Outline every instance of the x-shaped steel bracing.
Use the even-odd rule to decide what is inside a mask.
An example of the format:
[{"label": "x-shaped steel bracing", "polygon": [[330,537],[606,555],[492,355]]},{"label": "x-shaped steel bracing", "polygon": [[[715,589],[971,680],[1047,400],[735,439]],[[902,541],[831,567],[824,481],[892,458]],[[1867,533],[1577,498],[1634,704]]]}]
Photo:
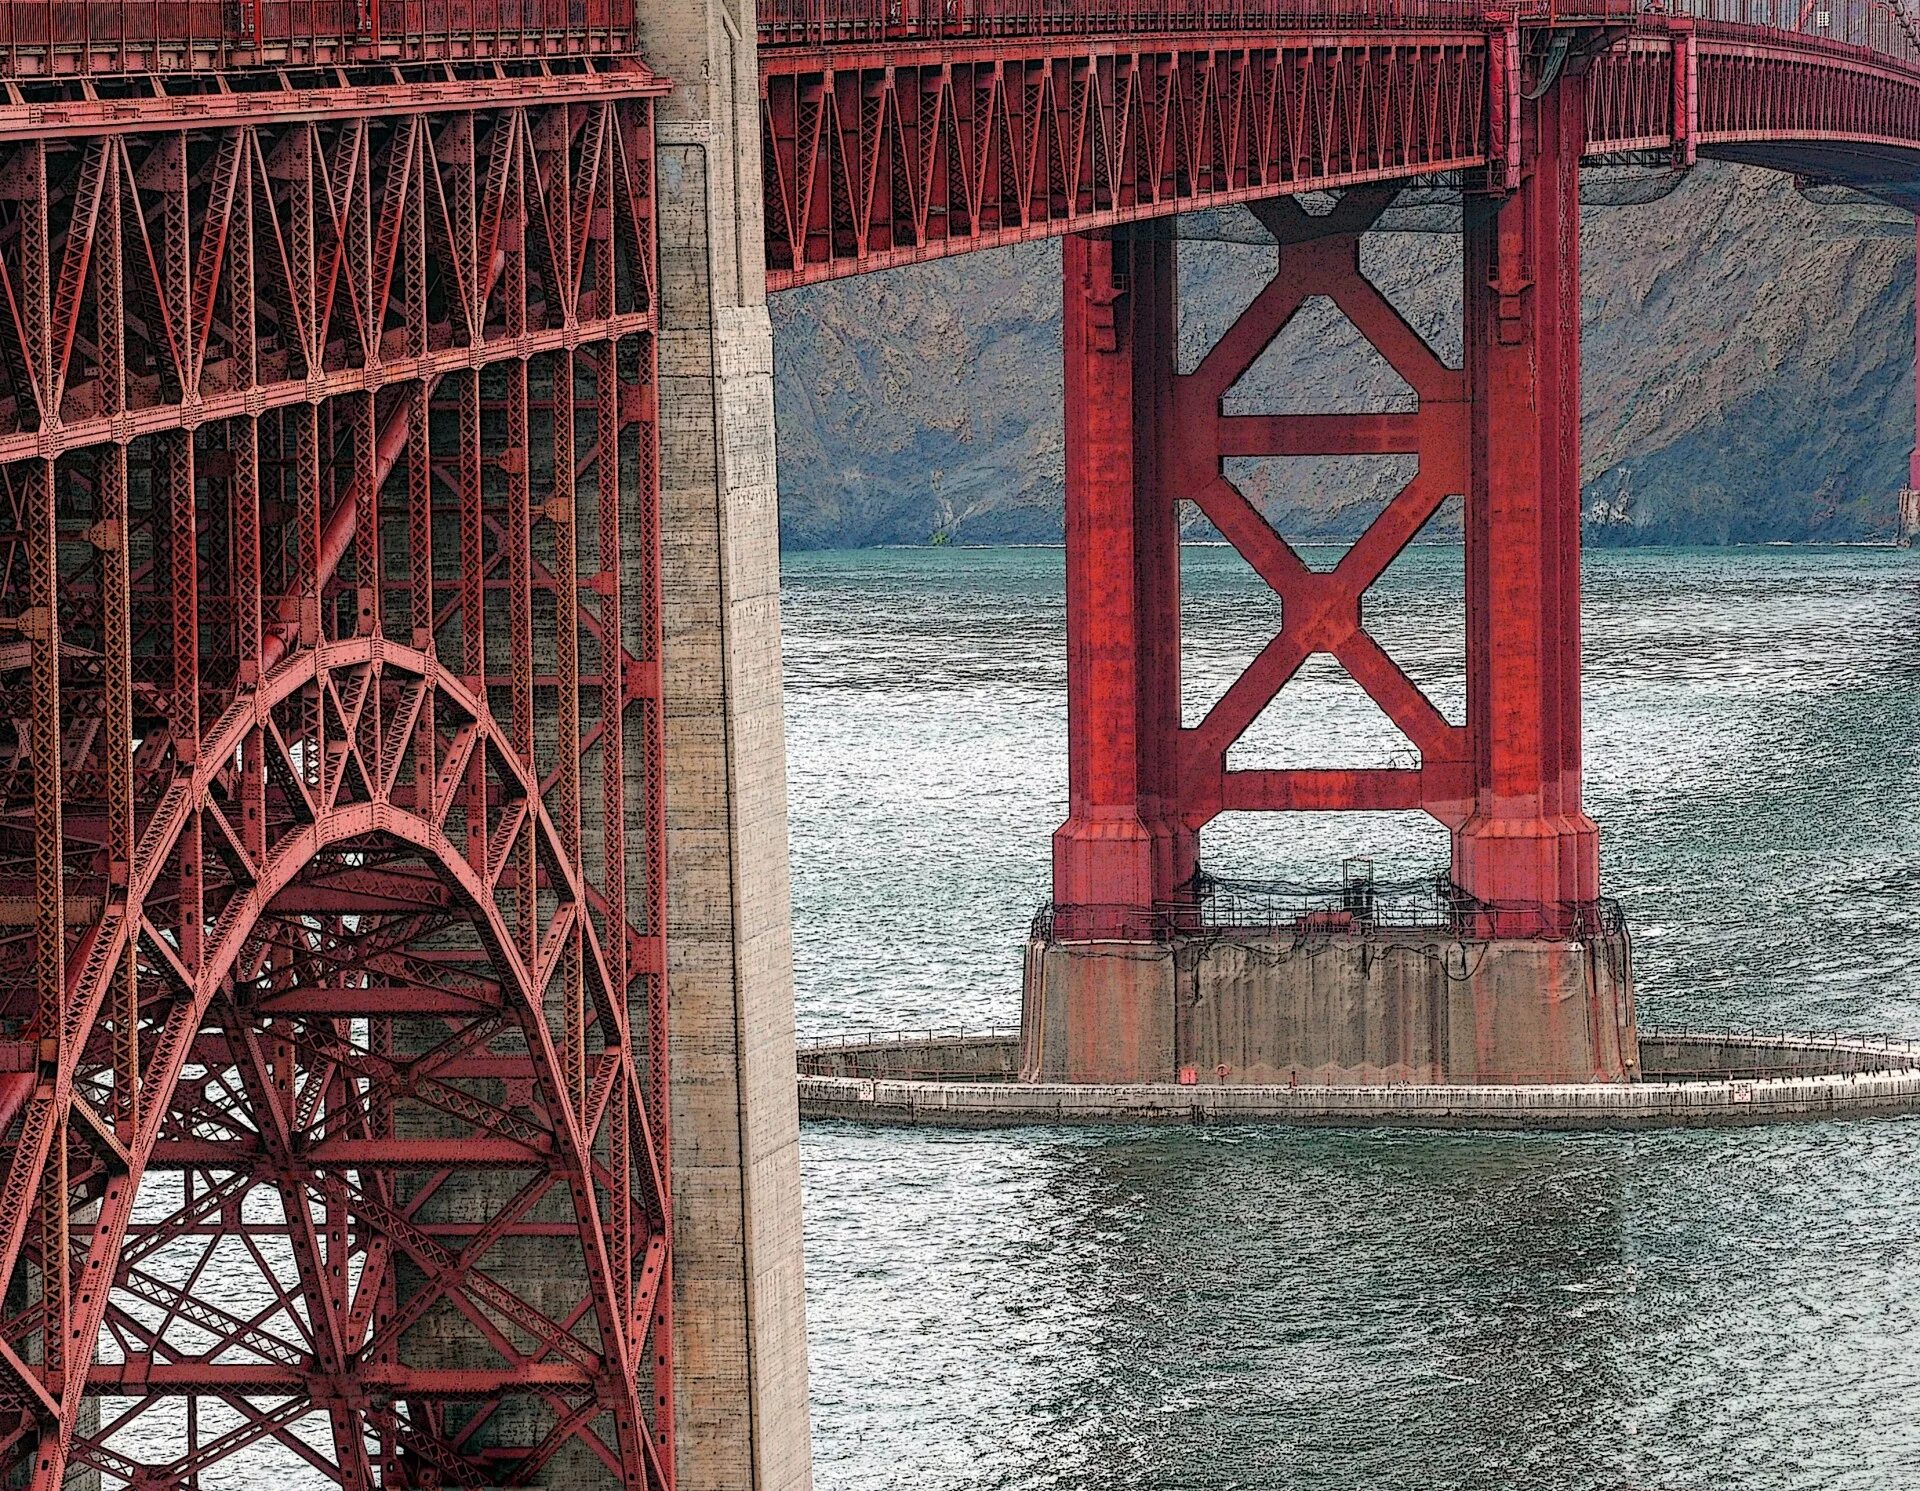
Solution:
[{"label": "x-shaped steel bracing", "polygon": [[[1365,627],[1364,595],[1448,498],[1466,490],[1469,429],[1467,375],[1446,365],[1360,268],[1360,240],[1392,198],[1391,190],[1348,192],[1328,214],[1316,217],[1289,198],[1254,203],[1252,209],[1282,247],[1275,276],[1190,374],[1175,376],[1166,469],[1172,497],[1192,500],[1281,600],[1283,626],[1196,726],[1180,731],[1181,817],[1193,829],[1224,810],[1424,808],[1454,825],[1468,810],[1470,749],[1465,728],[1451,724]],[[1418,406],[1406,412],[1283,414],[1224,413],[1223,399],[1313,296],[1328,298],[1414,392]],[[1228,770],[1226,753],[1315,653],[1330,654],[1420,752],[1418,768]],[[1316,571],[1268,522],[1223,470],[1229,457],[1415,455],[1419,468],[1330,571]]]}]

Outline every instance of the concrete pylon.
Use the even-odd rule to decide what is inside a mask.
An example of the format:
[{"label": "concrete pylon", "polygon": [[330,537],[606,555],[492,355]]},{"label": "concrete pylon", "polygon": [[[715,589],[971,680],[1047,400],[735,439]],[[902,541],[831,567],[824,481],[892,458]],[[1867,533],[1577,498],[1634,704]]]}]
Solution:
[{"label": "concrete pylon", "polygon": [[650,64],[675,84],[658,111],[660,368],[670,1052],[672,1096],[677,1470],[682,1491],[805,1491],[811,1484],[782,711],[771,333],[765,295],[755,13],[746,0],[641,0],[639,41]]}]

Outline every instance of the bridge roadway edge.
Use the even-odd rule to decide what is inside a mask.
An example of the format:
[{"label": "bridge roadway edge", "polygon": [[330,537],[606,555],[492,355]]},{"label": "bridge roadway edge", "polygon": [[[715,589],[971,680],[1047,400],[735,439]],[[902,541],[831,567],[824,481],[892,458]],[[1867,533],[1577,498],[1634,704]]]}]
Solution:
[{"label": "bridge roadway edge", "polygon": [[771,329],[765,299],[755,14],[743,0],[642,0],[637,13],[643,54],[676,85],[657,114],[661,328],[659,344],[670,1039],[672,1110],[677,1485],[684,1491],[805,1491],[812,1486],[802,1246],[780,652]]}]

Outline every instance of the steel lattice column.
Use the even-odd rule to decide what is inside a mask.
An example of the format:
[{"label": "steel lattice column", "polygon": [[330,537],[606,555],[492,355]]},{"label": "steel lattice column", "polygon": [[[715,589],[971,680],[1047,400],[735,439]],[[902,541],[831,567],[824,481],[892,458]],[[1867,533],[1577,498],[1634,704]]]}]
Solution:
[{"label": "steel lattice column", "polygon": [[83,1473],[115,1487],[320,1476],[344,1487],[555,1481],[669,1487],[673,1452],[665,1063],[653,101],[665,88],[638,64],[439,69],[364,88],[261,78],[258,90],[66,98],[57,121],[26,105],[0,107],[0,688],[0,757],[0,1471],[44,1491]]}]

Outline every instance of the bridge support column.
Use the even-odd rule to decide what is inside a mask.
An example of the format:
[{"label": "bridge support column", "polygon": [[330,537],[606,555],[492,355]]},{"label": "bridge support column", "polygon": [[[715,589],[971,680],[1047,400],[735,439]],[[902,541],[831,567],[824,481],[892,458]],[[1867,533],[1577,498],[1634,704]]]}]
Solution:
[{"label": "bridge support column", "polygon": [[1123,1080],[1145,1071],[1165,1076],[1173,1063],[1172,1008],[1160,969],[1127,954],[1125,943],[1153,937],[1155,924],[1193,873],[1195,834],[1178,817],[1179,549],[1176,509],[1165,484],[1164,444],[1170,430],[1175,353],[1175,248],[1162,224],[1068,236],[1063,242],[1070,814],[1053,838],[1055,925],[1063,934],[1105,950],[1075,964],[1074,975],[1046,980],[1044,964],[1030,966],[1023,1070],[1030,1076],[1064,1070],[1081,1080]]},{"label": "bridge support column", "polygon": [[1150,228],[1068,236],[1063,242],[1069,718],[1069,817],[1053,837],[1055,896],[1089,929],[1116,930],[1142,910],[1167,903],[1193,870],[1193,834],[1167,815],[1177,804],[1179,554],[1174,505],[1166,496],[1157,442],[1169,419],[1174,356],[1175,247],[1163,232]]},{"label": "bridge support column", "polygon": [[1581,805],[1579,163],[1584,130],[1584,79],[1570,75],[1521,108],[1521,178],[1518,190],[1493,200],[1490,215],[1468,209],[1465,233],[1465,347],[1472,408],[1466,522],[1468,705],[1476,790],[1472,815],[1454,833],[1453,875],[1460,887],[1484,904],[1524,907],[1529,926],[1539,921],[1535,908],[1594,901],[1598,894],[1597,834]]},{"label": "bridge support column", "polygon": [[676,1444],[679,1491],[803,1491],[811,1482],[788,879],[770,320],[766,309],[755,12],[744,0],[642,0],[637,12],[642,51],[676,85],[658,112],[661,450],[669,992],[674,1202]]},{"label": "bridge support column", "polygon": [[[1578,165],[1585,104],[1580,80],[1569,72],[1521,110],[1511,192],[1469,203],[1464,251],[1464,368],[1448,367],[1363,272],[1360,239],[1392,202],[1392,189],[1354,189],[1322,216],[1285,199],[1252,204],[1279,246],[1275,277],[1189,374],[1175,367],[1174,239],[1137,229],[1071,239],[1064,254],[1071,812],[1054,839],[1054,907],[1028,949],[1022,1075],[1048,1081],[1512,1082],[1624,1079],[1637,1067],[1628,945],[1616,912],[1598,900],[1597,835],[1580,802]],[[1194,874],[1196,833],[1220,812],[1424,810],[1452,830],[1451,884],[1423,903],[1387,907],[1360,885],[1319,900],[1225,898]],[[1464,723],[1450,722],[1367,629],[1368,592],[1450,496],[1464,501],[1469,702]],[[1282,629],[1194,726],[1180,724],[1177,511],[1190,500],[1281,598]],[[1413,408],[1286,415],[1228,410],[1227,396],[1309,299],[1329,300],[1411,389]],[[1310,566],[1232,481],[1229,460],[1267,456],[1413,456],[1414,474],[1331,569]],[[1230,767],[1228,751],[1316,653],[1333,658],[1417,750],[1417,764],[1358,769]]]}]

